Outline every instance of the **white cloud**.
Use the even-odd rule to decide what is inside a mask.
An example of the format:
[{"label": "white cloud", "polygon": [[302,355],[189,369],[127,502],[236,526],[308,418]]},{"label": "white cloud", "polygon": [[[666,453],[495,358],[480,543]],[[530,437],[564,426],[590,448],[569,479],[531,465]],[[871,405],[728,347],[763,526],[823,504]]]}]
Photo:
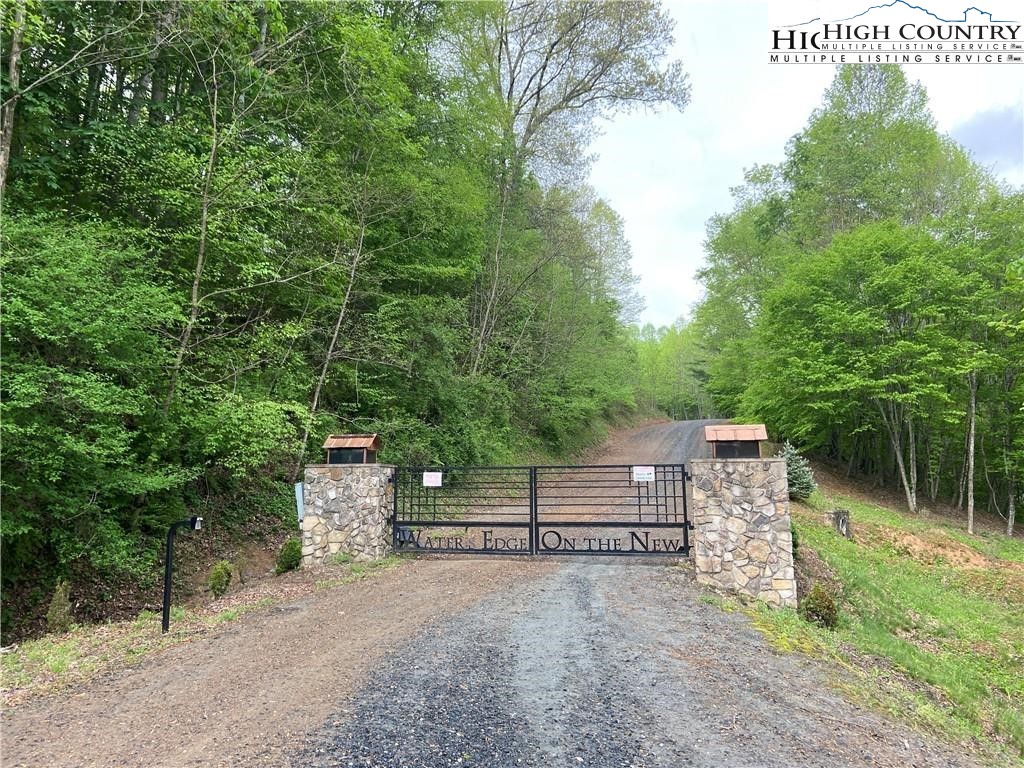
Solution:
[{"label": "white cloud", "polygon": [[[834,75],[833,65],[774,65],[767,63],[772,26],[820,17],[837,18],[855,14],[882,0],[788,0],[784,3],[729,0],[675,0],[664,3],[677,22],[674,56],[681,59],[692,80],[692,99],[685,111],[621,115],[605,124],[604,133],[593,145],[598,157],[591,176],[592,185],[622,214],[634,254],[634,264],[647,305],[642,321],[664,326],[689,310],[701,291],[693,276],[703,262],[704,227],[708,217],[732,208],[729,188],[741,184],[744,167],[781,161],[787,140],[802,128]],[[919,65],[905,66],[908,75],[926,85],[939,130],[953,135],[978,114],[1001,108],[1024,109],[1024,65]],[[963,12],[964,0],[928,0],[928,9],[951,19]],[[1024,17],[1024,11],[1007,0],[978,0],[985,10]],[[1024,180],[1024,158],[1021,167],[996,167],[1008,182],[1019,184]]]}]

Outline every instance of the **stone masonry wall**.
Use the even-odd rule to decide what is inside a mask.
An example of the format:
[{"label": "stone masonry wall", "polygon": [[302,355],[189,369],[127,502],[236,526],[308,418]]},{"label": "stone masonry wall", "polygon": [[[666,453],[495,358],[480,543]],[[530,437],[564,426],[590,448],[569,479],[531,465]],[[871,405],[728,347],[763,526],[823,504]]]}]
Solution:
[{"label": "stone masonry wall", "polygon": [[366,464],[362,465],[308,465],[305,470],[303,490],[304,512],[302,527],[302,564],[307,567],[322,563],[327,556],[342,553],[348,554],[358,561],[378,560],[391,550],[390,512],[393,489],[389,481],[395,469],[388,465]]},{"label": "stone masonry wall", "polygon": [[695,528],[695,563],[698,582],[724,591],[756,598],[776,606],[796,607],[797,603],[792,551],[792,539],[786,466],[784,459],[704,459],[691,461],[693,484],[693,520]]}]

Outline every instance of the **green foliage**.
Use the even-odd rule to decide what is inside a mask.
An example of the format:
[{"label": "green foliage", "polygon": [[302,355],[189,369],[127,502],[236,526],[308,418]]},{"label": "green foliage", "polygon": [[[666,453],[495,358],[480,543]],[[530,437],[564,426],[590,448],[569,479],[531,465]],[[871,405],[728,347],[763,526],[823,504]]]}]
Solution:
[{"label": "green foliage", "polygon": [[225,594],[231,582],[233,573],[233,566],[228,560],[220,560],[212,567],[207,580],[208,587],[216,599]]},{"label": "green foliage", "polygon": [[[790,498],[796,500],[806,500],[813,494],[818,487],[809,461],[803,456],[787,441],[777,456],[785,459],[787,468],[787,480]],[[797,544],[794,536],[794,553]]]},{"label": "green foliage", "polygon": [[279,575],[298,568],[301,563],[302,557],[302,550],[301,539],[294,537],[285,541],[280,550],[277,558],[275,572]]},{"label": "green foliage", "polygon": [[[941,499],[963,506],[972,497],[1013,524],[1009,509],[1020,506],[1024,465],[1024,333],[1024,283],[1016,266],[1024,227],[1024,194],[996,186],[956,143],[936,132],[924,91],[896,66],[841,66],[819,109],[788,146],[784,163],[749,169],[732,213],[715,216],[708,224],[707,265],[699,274],[706,292],[692,319],[701,349],[691,357],[718,413],[743,420],[764,421],[771,431],[829,459],[903,490],[910,510]],[[975,487],[966,484],[972,389],[975,393]]]},{"label": "green foliage", "polygon": [[835,600],[832,594],[820,584],[814,584],[811,590],[802,600],[799,608],[801,616],[807,621],[827,629],[834,629],[838,623],[838,611]]},{"label": "green foliage", "polygon": [[46,617],[47,628],[50,633],[63,633],[69,630],[73,624],[72,608],[69,596],[70,586],[66,580],[58,579],[51,597]]},{"label": "green foliage", "polygon": [[[843,496],[822,501],[821,510],[838,506],[850,509],[858,522],[858,541],[854,543],[835,534],[816,509],[813,513],[796,511],[795,521],[805,546],[812,547],[842,584],[842,620],[834,631],[820,635],[821,642],[841,655],[854,648],[863,658],[887,660],[878,671],[879,680],[890,678],[889,667],[931,689],[928,725],[940,732],[958,732],[993,743],[992,734],[1016,751],[1024,749],[1024,722],[1019,705],[1024,689],[1016,659],[1024,650],[1024,584],[1017,564],[1024,553],[1024,542],[998,534],[970,536],[941,518],[912,515]],[[984,562],[964,557],[965,551],[985,556]],[[889,709],[892,702],[880,702]]]},{"label": "green foliage", "polygon": [[[82,571],[95,583],[150,584],[158,562],[161,537],[170,522],[199,512],[225,530],[246,531],[259,519],[289,517],[291,483],[327,432],[376,431],[384,438],[383,461],[465,464],[507,459],[522,445],[550,453],[575,451],[595,438],[602,420],[635,407],[635,352],[626,324],[637,312],[629,249],[619,216],[577,181],[586,173],[584,146],[594,117],[645,103],[685,104],[689,89],[679,63],[666,61],[672,25],[658,4],[586,6],[211,1],[200,3],[29,3],[0,238],[5,295],[2,437],[4,443],[3,588],[5,597],[30,595],[57,573]],[[550,68],[526,45],[521,63],[538,74],[544,91],[520,104],[491,79],[502,44],[520,45],[503,14],[557,41]],[[609,62],[596,75],[586,58]],[[568,23],[579,35],[554,34]]]},{"label": "green foliage", "polygon": [[655,329],[649,325],[641,329],[635,341],[638,359],[635,374],[639,402],[650,411],[660,410],[675,419],[705,418],[712,413],[712,405],[703,384],[704,372],[707,360],[697,328],[694,324],[680,320],[668,328]]}]

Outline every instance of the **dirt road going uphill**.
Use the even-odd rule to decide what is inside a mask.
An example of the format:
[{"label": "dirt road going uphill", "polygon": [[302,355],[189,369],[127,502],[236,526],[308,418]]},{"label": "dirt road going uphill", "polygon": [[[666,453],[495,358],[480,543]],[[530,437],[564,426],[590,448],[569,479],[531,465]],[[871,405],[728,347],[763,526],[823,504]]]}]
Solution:
[{"label": "dirt road going uphill", "polygon": [[[510,766],[923,766],[972,765],[962,756],[842,700],[827,688],[824,671],[804,658],[775,655],[742,615],[724,613],[702,602],[686,566],[592,559],[570,562],[469,558],[418,560],[370,579],[331,589],[241,620],[218,633],[152,657],[137,667],[103,677],[75,692],[29,703],[3,713],[3,766]],[[702,421],[656,424],[616,434],[598,463],[679,462],[703,452]]]}]

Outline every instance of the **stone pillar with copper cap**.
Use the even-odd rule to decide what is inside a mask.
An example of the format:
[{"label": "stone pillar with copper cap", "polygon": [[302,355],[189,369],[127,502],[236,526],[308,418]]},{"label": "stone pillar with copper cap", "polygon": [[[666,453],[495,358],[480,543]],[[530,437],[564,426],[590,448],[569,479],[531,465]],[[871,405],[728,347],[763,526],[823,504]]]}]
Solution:
[{"label": "stone pillar with copper cap", "polygon": [[302,560],[304,566],[316,566],[332,555],[344,554],[357,561],[375,560],[384,557],[391,550],[391,535],[390,526],[394,467],[375,463],[380,444],[379,436],[374,435],[330,435],[324,443],[328,463],[306,465],[303,485]]},{"label": "stone pillar with copper cap", "polygon": [[768,438],[764,425],[714,425],[706,428],[706,437],[712,448],[713,458],[692,460],[690,464],[692,480],[695,565],[698,582],[723,591],[755,598],[776,606],[797,607],[786,463],[782,458],[760,458],[760,441]]}]

